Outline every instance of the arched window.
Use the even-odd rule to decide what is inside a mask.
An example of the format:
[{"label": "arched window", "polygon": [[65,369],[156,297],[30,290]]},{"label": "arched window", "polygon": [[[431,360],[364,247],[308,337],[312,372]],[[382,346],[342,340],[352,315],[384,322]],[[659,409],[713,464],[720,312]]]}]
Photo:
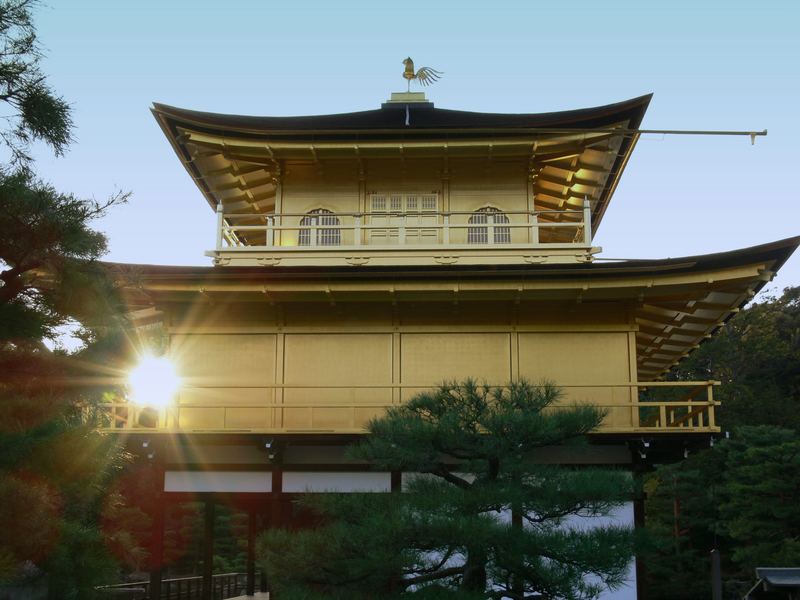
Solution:
[{"label": "arched window", "polygon": [[319,208],[311,211],[305,216],[301,220],[298,238],[298,244],[301,246],[336,246],[341,244],[341,234],[340,229],[331,226],[340,226],[340,221],[331,211]]},{"label": "arched window", "polygon": [[495,244],[510,243],[511,239],[510,228],[502,225],[510,223],[508,217],[499,210],[492,207],[485,207],[474,212],[468,221],[470,225],[477,225],[468,228],[467,242],[471,244],[484,244],[491,243]]}]

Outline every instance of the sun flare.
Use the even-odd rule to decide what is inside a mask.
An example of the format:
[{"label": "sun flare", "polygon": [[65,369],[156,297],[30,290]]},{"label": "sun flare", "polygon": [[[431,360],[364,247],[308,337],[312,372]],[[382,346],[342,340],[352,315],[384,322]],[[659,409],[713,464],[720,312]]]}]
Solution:
[{"label": "sun flare", "polygon": [[128,378],[131,394],[131,401],[138,405],[160,409],[168,407],[172,403],[181,383],[181,381],[172,363],[168,358],[145,355],[140,360],[137,366],[132,369]]}]

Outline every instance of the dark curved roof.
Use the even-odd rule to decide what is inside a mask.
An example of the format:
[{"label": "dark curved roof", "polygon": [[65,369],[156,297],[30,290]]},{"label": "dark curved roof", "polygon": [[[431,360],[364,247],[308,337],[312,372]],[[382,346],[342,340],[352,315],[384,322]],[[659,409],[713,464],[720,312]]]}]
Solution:
[{"label": "dark curved roof", "polygon": [[[391,129],[415,130],[458,129],[480,129],[597,128],[629,120],[629,128],[638,128],[653,94],[603,106],[558,112],[520,114],[488,113],[441,109],[427,103],[385,103],[380,109],[348,113],[286,117],[229,115],[189,110],[157,103],[153,104],[153,112],[157,117],[173,124],[181,123],[211,130],[223,129],[227,131],[254,134],[272,132],[297,132],[310,131],[319,132],[380,130]],[[406,125],[406,107],[410,114]]]},{"label": "dark curved roof", "polygon": [[[541,157],[546,159],[539,168],[556,169],[550,175],[561,180],[566,176],[558,170],[571,171],[568,181],[583,166],[555,162],[572,158],[573,152],[588,153],[604,133],[615,138],[605,151],[614,153],[613,161],[602,168],[600,174],[584,177],[594,187],[601,186],[592,207],[592,227],[597,229],[636,142],[635,132],[639,127],[653,94],[649,94],[628,100],[603,106],[558,112],[515,114],[470,112],[435,108],[431,103],[388,102],[376,110],[337,114],[283,117],[228,115],[189,110],[156,103],[151,110],[179,158],[212,207],[240,200],[242,185],[260,184],[272,175],[267,164],[256,175],[240,177],[226,171],[224,162],[238,161],[236,140],[264,142],[273,146],[282,142],[292,143],[345,142],[357,144],[368,141],[397,143],[398,147],[406,141],[457,140],[488,142],[499,136],[509,140],[519,139],[522,144],[542,139]],[[193,138],[195,134],[218,138],[217,150],[229,143],[222,161],[215,157],[206,159],[209,149],[205,147],[199,157]],[[548,211],[556,201],[561,208],[561,194],[555,201],[546,183],[536,183],[535,201]],[[551,145],[564,155],[560,158],[547,154]],[[265,156],[281,158],[272,148],[266,148]],[[593,132],[594,138],[580,135]],[[312,147],[313,159],[318,160]]]}]

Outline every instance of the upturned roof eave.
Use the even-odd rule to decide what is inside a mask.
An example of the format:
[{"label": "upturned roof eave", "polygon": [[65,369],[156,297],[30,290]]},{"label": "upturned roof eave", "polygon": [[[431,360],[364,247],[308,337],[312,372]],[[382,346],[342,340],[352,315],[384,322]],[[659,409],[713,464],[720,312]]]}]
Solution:
[{"label": "upturned roof eave", "polygon": [[541,113],[488,113],[414,106],[413,110],[421,116],[406,126],[404,104],[372,110],[346,113],[303,116],[266,116],[232,115],[190,110],[154,102],[152,110],[156,117],[166,123],[198,127],[211,131],[221,130],[228,134],[260,135],[265,134],[307,134],[312,131],[315,135],[338,134],[349,132],[372,133],[454,132],[459,130],[490,133],[499,130],[512,130],[522,132],[534,132],[542,128],[597,128],[629,118],[631,128],[638,128],[653,94],[648,94],[636,98],[597,107]]}]

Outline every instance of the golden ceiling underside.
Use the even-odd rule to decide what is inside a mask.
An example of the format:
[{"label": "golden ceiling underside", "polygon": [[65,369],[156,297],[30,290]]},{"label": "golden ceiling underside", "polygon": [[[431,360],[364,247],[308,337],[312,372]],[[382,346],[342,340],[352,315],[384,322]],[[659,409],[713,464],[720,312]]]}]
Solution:
[{"label": "golden ceiling underside", "polygon": [[730,273],[731,278],[716,282],[707,282],[688,287],[681,294],[645,296],[636,309],[636,322],[638,329],[636,336],[638,376],[640,380],[655,380],[664,375],[669,369],[695,349],[727,321],[739,308],[753,297],[760,286],[774,274],[761,265]]},{"label": "golden ceiling underside", "polygon": [[[487,163],[517,163],[526,170],[533,185],[534,209],[542,212],[540,221],[564,222],[581,220],[580,211],[586,198],[591,202],[594,227],[599,223],[620,173],[612,173],[627,133],[613,133],[613,127],[598,132],[550,133],[521,138],[517,136],[460,140],[436,139],[393,141],[325,141],[317,143],[257,139],[229,138],[179,127],[176,140],[186,151],[188,167],[212,207],[222,203],[225,213],[264,215],[274,212],[277,187],[282,173],[291,164],[311,164],[323,169],[334,169],[343,164],[356,164],[359,171],[369,176],[370,165],[378,162],[397,161],[399,167],[407,161],[425,161],[429,166],[432,162],[443,174],[448,171],[452,162],[461,159],[481,160]],[[615,127],[624,130],[628,123],[621,123]],[[626,159],[633,146],[628,145]]]}]

